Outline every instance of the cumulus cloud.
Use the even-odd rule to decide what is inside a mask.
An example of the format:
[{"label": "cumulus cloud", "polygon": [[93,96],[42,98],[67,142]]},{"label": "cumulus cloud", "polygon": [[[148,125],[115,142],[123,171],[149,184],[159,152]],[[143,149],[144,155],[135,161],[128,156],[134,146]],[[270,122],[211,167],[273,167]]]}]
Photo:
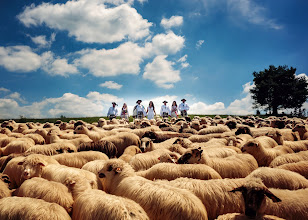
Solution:
[{"label": "cumulus cloud", "polygon": [[305,78],[308,83],[308,76],[304,73],[302,73],[296,76],[297,77],[301,77]]},{"label": "cumulus cloud", "polygon": [[10,91],[10,90],[3,87],[0,87],[0,92],[2,92],[6,93]]},{"label": "cumulus cloud", "polygon": [[122,88],[123,85],[121,85],[113,81],[107,81],[105,82],[100,84],[101,87],[105,87],[110,89],[114,89],[118,90]]},{"label": "cumulus cloud", "polygon": [[23,73],[35,71],[40,67],[41,63],[41,58],[38,54],[34,53],[30,47],[26,46],[10,46],[8,47],[0,47],[0,66],[2,66],[9,71],[14,72],[25,72]]},{"label": "cumulus cloud", "polygon": [[50,37],[50,40],[47,40],[45,35],[41,35],[33,37],[30,36],[31,40],[40,47],[50,47],[53,41],[55,41],[55,38],[56,34],[54,33],[52,33]]},{"label": "cumulus cloud", "polygon": [[204,40],[198,40],[196,44],[196,49],[200,49],[202,45],[204,42]]},{"label": "cumulus cloud", "polygon": [[37,6],[33,4],[25,8],[25,9],[22,13],[18,15],[18,19],[27,27],[45,25],[50,28],[64,31],[68,31],[69,35],[74,37],[79,41],[90,43],[111,43],[121,41],[127,38],[133,40],[141,39],[149,35],[149,28],[152,24],[145,19],[133,8],[128,4],[122,4],[115,7],[107,8],[103,1],[93,0],[89,1],[82,0],[78,1],[68,1],[63,4],[59,4],[43,3]]},{"label": "cumulus cloud", "polygon": [[145,67],[145,71],[142,78],[151,80],[159,87],[167,89],[172,88],[173,88],[175,83],[181,80],[180,73],[180,71],[176,70],[173,69],[173,67],[174,63],[166,60],[167,56],[168,55],[160,55],[156,57],[155,57],[152,63],[148,63]]},{"label": "cumulus cloud", "polygon": [[165,18],[162,19],[160,24],[166,29],[169,29],[173,27],[177,27],[182,25],[183,23],[183,17],[181,16],[173,16],[169,19]]},{"label": "cumulus cloud", "polygon": [[220,114],[221,111],[225,109],[225,107],[224,103],[220,102],[219,102],[212,104],[207,104],[203,102],[197,102],[193,104],[192,104],[189,111],[189,114]]},{"label": "cumulus cloud", "polygon": [[82,56],[75,62],[83,68],[88,68],[93,75],[98,77],[115,76],[122,74],[138,74],[140,70],[139,64],[143,61],[142,56],[142,52],[140,48],[137,44],[131,42],[127,42],[114,49],[107,50],[105,49],[97,50],[95,49],[85,50],[81,52]]},{"label": "cumulus cloud", "polygon": [[17,92],[14,92],[10,94],[5,97],[8,98],[13,99],[20,102],[24,104],[27,103],[25,99],[21,97],[21,94]]},{"label": "cumulus cloud", "polygon": [[55,76],[57,75],[67,77],[72,74],[76,74],[79,72],[78,71],[77,67],[72,64],[68,64],[68,63],[67,59],[63,58],[55,58],[53,53],[49,51],[42,54],[42,64],[41,68],[47,73],[50,75]]},{"label": "cumulus cloud", "polygon": [[60,117],[61,115],[73,117],[88,117],[95,116],[106,115],[109,106],[112,101],[122,101],[122,98],[109,94],[101,94],[97,92],[91,92],[85,97],[81,97],[75,94],[69,93],[64,93],[61,97],[53,98],[48,98],[43,100],[39,102],[35,102],[29,105],[25,105],[23,106],[19,105],[17,101],[11,98],[0,98],[0,119],[17,118],[20,116],[31,118],[54,117]]}]

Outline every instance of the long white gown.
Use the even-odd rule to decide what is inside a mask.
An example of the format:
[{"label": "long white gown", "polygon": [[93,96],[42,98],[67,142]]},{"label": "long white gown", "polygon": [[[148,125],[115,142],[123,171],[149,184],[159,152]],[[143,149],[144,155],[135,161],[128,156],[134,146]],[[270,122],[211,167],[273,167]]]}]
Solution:
[{"label": "long white gown", "polygon": [[153,107],[148,107],[148,110],[147,117],[150,121],[150,119],[154,119],[154,111]]}]

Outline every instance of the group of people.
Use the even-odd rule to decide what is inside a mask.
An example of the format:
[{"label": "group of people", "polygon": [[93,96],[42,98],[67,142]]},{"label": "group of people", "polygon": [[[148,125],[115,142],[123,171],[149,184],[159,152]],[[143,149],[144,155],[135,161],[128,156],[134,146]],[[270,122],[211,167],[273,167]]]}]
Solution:
[{"label": "group of people", "polygon": [[[176,101],[173,101],[171,108],[171,110],[167,104],[167,101],[163,101],[163,105],[161,107],[160,112],[160,116],[165,117],[173,117],[178,118],[178,113],[179,111],[182,116],[183,117],[187,117],[187,111],[189,110],[189,106],[185,103],[186,99],[183,98],[181,103],[178,108]],[[133,110],[133,118],[142,119],[143,117],[147,117],[149,119],[153,119],[156,114],[154,104],[151,100],[149,103],[149,105],[146,110],[145,107],[141,104],[142,100],[137,100],[136,105]],[[108,111],[107,116],[111,120],[117,116],[118,114],[117,103],[113,102],[112,103],[112,107],[110,107]],[[126,103],[124,103],[122,108],[121,110],[120,117],[128,120],[129,116],[128,108]]]}]

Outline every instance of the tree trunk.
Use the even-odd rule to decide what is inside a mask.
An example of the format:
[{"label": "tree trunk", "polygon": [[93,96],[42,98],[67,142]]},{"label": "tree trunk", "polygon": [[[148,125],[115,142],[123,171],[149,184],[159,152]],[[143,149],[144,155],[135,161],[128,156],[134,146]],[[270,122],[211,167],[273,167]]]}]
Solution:
[{"label": "tree trunk", "polygon": [[274,106],[272,107],[273,111],[273,115],[277,116],[278,114],[278,107],[276,106]]}]

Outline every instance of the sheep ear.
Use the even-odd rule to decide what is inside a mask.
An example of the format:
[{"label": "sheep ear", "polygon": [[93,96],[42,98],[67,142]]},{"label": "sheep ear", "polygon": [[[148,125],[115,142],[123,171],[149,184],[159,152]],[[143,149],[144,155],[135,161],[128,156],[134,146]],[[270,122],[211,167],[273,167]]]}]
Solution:
[{"label": "sheep ear", "polygon": [[122,172],[122,168],[118,167],[114,170],[116,174],[117,173],[121,173]]},{"label": "sheep ear", "polygon": [[43,166],[45,166],[45,164],[41,162],[39,163],[38,164],[38,165]]},{"label": "sheep ear", "polygon": [[275,202],[280,202],[283,200],[280,199],[267,189],[264,194],[274,202],[277,203]]},{"label": "sheep ear", "polygon": [[233,193],[238,191],[241,192],[243,191],[244,187],[242,186],[237,188],[236,188],[230,191],[230,192],[234,192]]}]

